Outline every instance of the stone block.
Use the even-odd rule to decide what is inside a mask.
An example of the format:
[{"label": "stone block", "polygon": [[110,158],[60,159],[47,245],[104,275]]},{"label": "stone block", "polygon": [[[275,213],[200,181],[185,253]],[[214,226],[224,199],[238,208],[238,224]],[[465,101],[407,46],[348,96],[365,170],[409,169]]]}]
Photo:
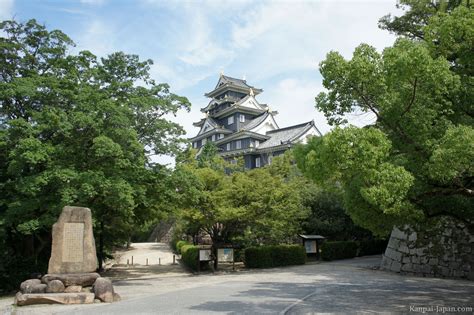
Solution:
[{"label": "stone block", "polygon": [[389,240],[387,247],[393,249],[398,249],[400,241],[401,240],[391,237]]},{"label": "stone block", "polygon": [[420,257],[418,256],[412,256],[411,259],[412,263],[417,264],[421,263],[420,262]]},{"label": "stone block", "polygon": [[410,272],[414,269],[412,269],[412,264],[410,263],[406,263],[408,264],[403,264],[401,268],[402,271],[406,272]]},{"label": "stone block", "polygon": [[438,265],[438,258],[433,258],[429,259],[429,265],[433,266]]},{"label": "stone block", "polygon": [[90,209],[86,208],[65,206],[58,220],[53,226],[52,231],[52,249],[48,269],[48,274],[63,273],[86,273],[95,271],[97,268],[97,261],[95,243],[92,227],[92,218]]},{"label": "stone block", "polygon": [[69,293],[78,293],[82,292],[82,286],[74,285],[66,287],[64,292]]},{"label": "stone block", "polygon": [[95,282],[93,286],[93,290],[95,295],[95,298],[101,300],[102,302],[111,303],[114,301],[114,292],[112,283],[109,279],[105,278],[98,278]]},{"label": "stone block", "polygon": [[394,261],[391,266],[390,269],[391,271],[396,272],[400,272],[401,268],[401,266],[400,262],[396,261]]},{"label": "stone block", "polygon": [[396,227],[394,227],[391,234],[391,238],[394,238],[404,240],[408,239],[407,238],[407,234]]},{"label": "stone block", "polygon": [[402,263],[405,264],[407,264],[411,262],[410,256],[404,256],[402,259]]},{"label": "stone block", "polygon": [[417,232],[415,232],[411,233],[408,237],[408,241],[411,242],[415,242],[417,239]]},{"label": "stone block", "polygon": [[389,270],[391,265],[393,261],[392,259],[384,255],[382,259],[381,266],[382,269]]},{"label": "stone block", "polygon": [[54,293],[32,294],[22,294],[19,292],[15,297],[15,304],[20,306],[38,304],[88,304],[93,303],[94,299],[94,294],[90,293]]},{"label": "stone block", "polygon": [[409,253],[409,249],[406,245],[405,243],[401,243],[398,249],[401,253],[409,254],[407,253]]},{"label": "stone block", "polygon": [[385,257],[386,256],[390,258],[395,261],[401,262],[402,254],[399,252],[390,248],[387,248],[385,253]]},{"label": "stone block", "polygon": [[78,273],[76,274],[48,274],[42,277],[41,281],[46,284],[53,280],[60,280],[66,286],[78,285],[81,286],[90,286],[101,276],[97,273]]},{"label": "stone block", "polygon": [[23,293],[44,293],[46,289],[46,287],[44,284],[43,285],[39,279],[28,279],[30,280],[23,281],[20,286],[20,291]]},{"label": "stone block", "polygon": [[46,293],[60,293],[64,292],[65,288],[65,287],[62,281],[58,280],[52,280],[48,282],[46,290]]}]

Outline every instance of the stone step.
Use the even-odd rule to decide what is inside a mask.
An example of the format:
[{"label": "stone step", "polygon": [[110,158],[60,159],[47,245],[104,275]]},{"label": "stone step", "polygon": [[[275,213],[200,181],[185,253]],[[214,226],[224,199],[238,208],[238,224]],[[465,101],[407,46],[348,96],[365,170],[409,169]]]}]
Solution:
[{"label": "stone step", "polygon": [[23,294],[19,291],[15,297],[15,304],[19,306],[31,305],[36,304],[90,304],[94,303],[94,299],[95,297],[94,293],[55,293]]}]

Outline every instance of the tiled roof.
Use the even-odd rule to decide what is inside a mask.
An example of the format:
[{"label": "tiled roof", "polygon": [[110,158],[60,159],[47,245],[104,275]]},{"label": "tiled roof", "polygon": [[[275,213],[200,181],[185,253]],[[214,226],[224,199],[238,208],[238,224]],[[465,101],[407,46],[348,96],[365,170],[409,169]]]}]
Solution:
[{"label": "tiled roof", "polygon": [[258,149],[263,149],[281,145],[283,144],[290,143],[293,139],[297,137],[306,131],[312,125],[312,121],[298,125],[292,126],[274,130],[267,132],[267,136],[271,138],[264,142],[259,145]]},{"label": "tiled roof", "polygon": [[249,130],[254,128],[263,122],[270,114],[267,112],[265,112],[265,113],[257,117],[242,124],[241,125],[242,129]]},{"label": "tiled roof", "polygon": [[246,88],[253,88],[253,87],[247,84],[245,80],[235,78],[223,75],[222,76],[222,82],[225,83],[229,82],[229,83]]}]

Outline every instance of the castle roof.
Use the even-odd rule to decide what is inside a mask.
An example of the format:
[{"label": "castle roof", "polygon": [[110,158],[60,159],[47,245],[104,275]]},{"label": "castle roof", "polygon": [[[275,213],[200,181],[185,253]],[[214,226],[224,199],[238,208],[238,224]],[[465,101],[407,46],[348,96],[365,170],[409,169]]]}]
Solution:
[{"label": "castle roof", "polygon": [[292,144],[292,142],[296,140],[315,125],[313,121],[310,121],[305,123],[297,125],[287,127],[273,130],[266,133],[271,138],[264,142],[259,145],[258,149],[265,149],[282,145],[287,144]]}]

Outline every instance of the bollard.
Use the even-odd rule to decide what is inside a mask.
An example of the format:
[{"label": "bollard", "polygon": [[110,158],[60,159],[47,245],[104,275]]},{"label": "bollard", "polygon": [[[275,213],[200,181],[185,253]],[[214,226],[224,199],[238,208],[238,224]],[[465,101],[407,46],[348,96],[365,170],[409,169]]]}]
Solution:
[{"label": "bollard", "polygon": [[159,265],[161,265],[161,258],[159,258]]},{"label": "bollard", "polygon": [[127,259],[127,266],[129,266],[129,259]]},{"label": "bollard", "polygon": [[173,255],[173,266],[175,263],[175,255]]},{"label": "bollard", "polygon": [[131,256],[131,263],[132,267],[134,263],[133,260],[133,256]]},{"label": "bollard", "polygon": [[146,258],[146,266],[148,266],[148,258]]}]

